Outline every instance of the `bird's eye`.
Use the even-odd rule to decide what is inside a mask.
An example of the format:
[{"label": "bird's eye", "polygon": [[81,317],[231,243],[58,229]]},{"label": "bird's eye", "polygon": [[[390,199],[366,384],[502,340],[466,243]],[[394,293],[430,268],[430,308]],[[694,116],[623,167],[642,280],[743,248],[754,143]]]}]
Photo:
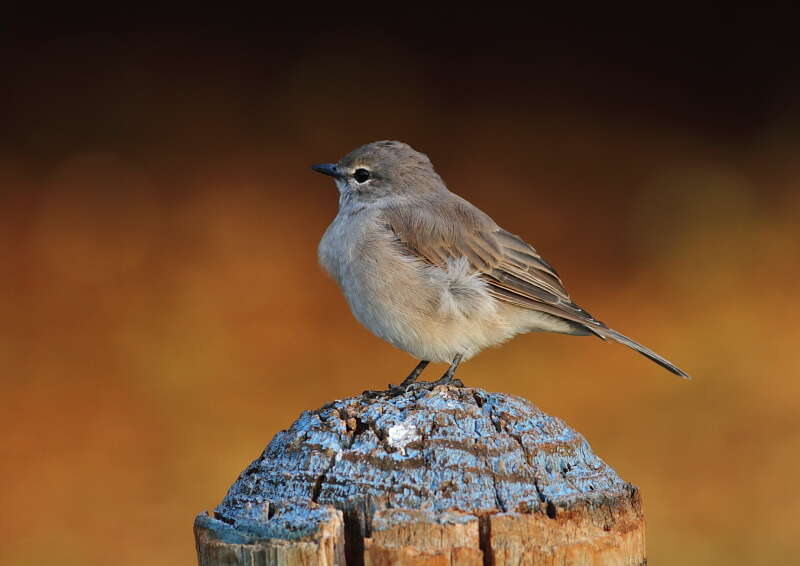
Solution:
[{"label": "bird's eye", "polygon": [[353,176],[356,181],[361,184],[367,181],[370,177],[370,173],[367,169],[359,168],[354,172]]}]

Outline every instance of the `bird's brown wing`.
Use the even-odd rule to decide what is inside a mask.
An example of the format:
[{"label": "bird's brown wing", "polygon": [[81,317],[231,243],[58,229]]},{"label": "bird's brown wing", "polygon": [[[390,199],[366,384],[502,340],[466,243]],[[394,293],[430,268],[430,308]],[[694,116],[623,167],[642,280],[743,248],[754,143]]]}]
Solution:
[{"label": "bird's brown wing", "polygon": [[421,206],[401,206],[384,208],[383,215],[388,227],[408,252],[418,256],[437,266],[446,268],[448,260],[465,257],[476,271],[480,273],[489,286],[489,292],[497,299],[520,307],[545,313],[576,323],[594,333],[593,327],[604,327],[588,313],[573,303],[554,268],[547,263],[535,249],[517,236],[502,229],[488,216],[466,201],[455,195],[445,200],[428,202]]},{"label": "bird's brown wing", "polygon": [[384,211],[384,220],[406,252],[424,259],[434,265],[446,268],[449,259],[458,259],[465,257],[488,284],[490,293],[499,300],[524,308],[548,314],[572,323],[578,331],[589,332],[604,340],[611,339],[626,345],[671,372],[688,379],[688,374],[653,351],[598,321],[572,301],[555,270],[546,262],[534,248],[515,235],[502,229],[484,213],[463,199],[451,194],[447,200],[429,201],[420,206],[387,207]]}]

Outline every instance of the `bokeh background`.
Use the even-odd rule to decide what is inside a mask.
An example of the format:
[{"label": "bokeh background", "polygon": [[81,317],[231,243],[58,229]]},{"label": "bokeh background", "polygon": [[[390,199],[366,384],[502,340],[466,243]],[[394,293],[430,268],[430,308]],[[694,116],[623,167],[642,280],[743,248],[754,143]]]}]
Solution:
[{"label": "bokeh background", "polygon": [[[798,315],[800,184],[800,93],[791,19],[782,14],[730,15],[730,10],[678,28],[672,22],[550,30],[546,20],[513,27],[513,16],[492,32],[451,22],[387,31],[341,16],[336,27],[317,18],[263,32],[3,33],[0,51],[3,78],[0,138],[0,502],[0,563],[116,564],[190,564],[194,562],[193,515],[217,504],[240,471],[303,410],[403,378],[416,361],[369,334],[354,320],[337,288],[316,263],[316,244],[336,211],[336,192],[330,180],[309,171],[310,163],[333,161],[361,143],[398,138],[429,154],[451,188],[533,243],[558,268],[574,298],[597,317],[669,357],[696,377],[685,383],[623,347],[588,338],[529,334],[479,356],[459,370],[467,384],[524,396],[585,434],[597,453],[643,491],[652,564],[785,564],[800,551],[800,359]],[[435,378],[445,367],[431,366],[426,375]]]}]

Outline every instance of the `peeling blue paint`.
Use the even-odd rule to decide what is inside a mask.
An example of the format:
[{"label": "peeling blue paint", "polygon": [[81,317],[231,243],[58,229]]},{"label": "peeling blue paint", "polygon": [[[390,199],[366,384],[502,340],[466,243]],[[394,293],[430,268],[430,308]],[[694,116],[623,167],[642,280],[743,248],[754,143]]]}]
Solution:
[{"label": "peeling blue paint", "polygon": [[[309,534],[327,512],[315,502],[344,509],[371,498],[372,508],[426,509],[435,514],[458,510],[473,518],[472,514],[492,511],[537,510],[545,502],[564,509],[577,501],[602,503],[605,498],[627,484],[593,452],[584,438],[556,418],[549,416],[519,397],[475,389],[441,388],[417,391],[394,397],[378,398],[357,397],[336,401],[317,411],[304,411],[290,429],[277,433],[262,454],[238,478],[216,511],[236,526],[210,519],[224,537],[298,538]],[[390,440],[390,429],[400,424],[416,431],[402,446]],[[267,501],[279,509],[268,519],[261,510]]]}]

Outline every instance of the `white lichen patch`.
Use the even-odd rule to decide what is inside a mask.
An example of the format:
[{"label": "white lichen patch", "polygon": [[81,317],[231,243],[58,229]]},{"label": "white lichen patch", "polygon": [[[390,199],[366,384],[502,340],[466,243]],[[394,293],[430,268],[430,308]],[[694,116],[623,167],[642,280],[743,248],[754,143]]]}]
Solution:
[{"label": "white lichen patch", "polygon": [[387,440],[389,445],[399,450],[404,455],[406,454],[405,447],[410,443],[420,439],[420,435],[415,427],[405,422],[401,422],[387,429]]}]

